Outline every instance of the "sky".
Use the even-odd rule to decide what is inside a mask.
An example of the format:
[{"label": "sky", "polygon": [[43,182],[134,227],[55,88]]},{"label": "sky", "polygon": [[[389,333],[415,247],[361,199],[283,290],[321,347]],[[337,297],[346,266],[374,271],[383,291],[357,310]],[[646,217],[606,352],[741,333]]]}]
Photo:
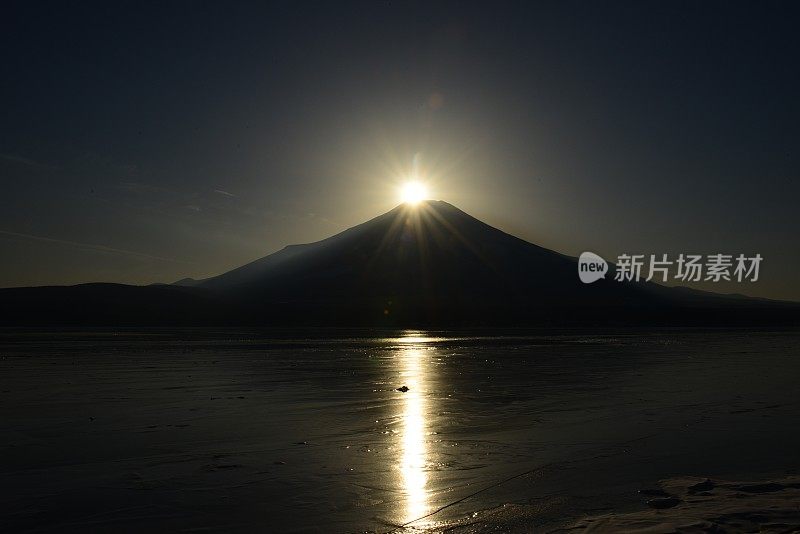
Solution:
[{"label": "sky", "polygon": [[399,202],[397,190],[415,166],[432,194],[511,234],[571,256],[590,249],[613,261],[620,254],[762,254],[760,281],[696,286],[717,291],[799,300],[800,218],[798,212],[800,157],[800,35],[798,9],[787,2],[256,2],[25,2],[8,2],[0,19],[0,117],[0,287],[72,284],[95,281],[144,284],[215,275],[295,243],[315,242],[387,211]]}]

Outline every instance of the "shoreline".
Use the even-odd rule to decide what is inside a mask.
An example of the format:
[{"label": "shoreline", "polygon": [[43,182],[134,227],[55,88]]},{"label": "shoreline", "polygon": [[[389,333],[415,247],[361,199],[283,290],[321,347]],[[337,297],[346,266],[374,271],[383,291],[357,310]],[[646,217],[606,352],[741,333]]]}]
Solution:
[{"label": "shoreline", "polygon": [[537,505],[508,503],[491,509],[474,512],[465,518],[398,531],[417,532],[443,532],[463,534],[489,531],[496,532],[523,533],[540,532],[551,534],[581,533],[606,534],[623,532],[637,534],[703,533],[753,532],[777,534],[800,533],[800,474],[779,478],[739,481],[696,477],[678,477],[661,480],[655,488],[640,489],[638,493],[642,498],[641,510],[631,511],[615,511],[556,522],[548,521],[551,526],[535,524],[542,509]]}]

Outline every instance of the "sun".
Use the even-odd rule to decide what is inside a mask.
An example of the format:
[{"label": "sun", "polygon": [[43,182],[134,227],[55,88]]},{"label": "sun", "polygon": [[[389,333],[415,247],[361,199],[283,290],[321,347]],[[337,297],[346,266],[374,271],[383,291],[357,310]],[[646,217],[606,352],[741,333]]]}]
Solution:
[{"label": "sun", "polygon": [[414,205],[428,198],[428,189],[423,183],[416,181],[411,181],[404,184],[401,190],[401,198],[404,203]]}]

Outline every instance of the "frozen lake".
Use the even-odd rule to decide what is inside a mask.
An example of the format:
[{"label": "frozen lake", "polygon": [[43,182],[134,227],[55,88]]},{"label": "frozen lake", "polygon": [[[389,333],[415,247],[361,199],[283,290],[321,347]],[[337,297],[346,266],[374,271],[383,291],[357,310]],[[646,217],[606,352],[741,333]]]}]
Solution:
[{"label": "frozen lake", "polygon": [[568,330],[491,333],[420,331],[384,332],[287,332],[207,330],[0,332],[0,470],[5,488],[0,523],[13,531],[121,531],[178,530],[343,532],[423,530],[453,523],[456,531],[482,530],[482,511],[506,503],[526,504],[524,519],[509,519],[508,528],[524,523],[552,529],[568,519],[613,508],[638,509],[643,501],[635,492],[669,476],[770,476],[795,472],[800,445],[799,410],[800,334],[796,331],[675,330],[596,332]]}]

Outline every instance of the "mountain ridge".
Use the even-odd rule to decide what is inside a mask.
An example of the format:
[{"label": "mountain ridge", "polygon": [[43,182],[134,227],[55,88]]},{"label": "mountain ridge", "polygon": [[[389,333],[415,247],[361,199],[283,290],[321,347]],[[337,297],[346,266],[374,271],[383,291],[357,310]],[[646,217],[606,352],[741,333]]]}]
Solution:
[{"label": "mountain ridge", "polygon": [[738,322],[796,324],[800,304],[728,296],[682,287],[669,287],[647,282],[614,282],[612,263],[607,277],[585,285],[577,277],[577,259],[533,244],[484,223],[445,201],[429,200],[414,206],[402,204],[387,212],[320,241],[289,246],[224,273],[201,280],[183,279],[171,285],[131,286],[112,284],[6,289],[0,291],[0,324],[111,324],[374,325],[595,324],[615,322],[620,324],[733,323]]}]

